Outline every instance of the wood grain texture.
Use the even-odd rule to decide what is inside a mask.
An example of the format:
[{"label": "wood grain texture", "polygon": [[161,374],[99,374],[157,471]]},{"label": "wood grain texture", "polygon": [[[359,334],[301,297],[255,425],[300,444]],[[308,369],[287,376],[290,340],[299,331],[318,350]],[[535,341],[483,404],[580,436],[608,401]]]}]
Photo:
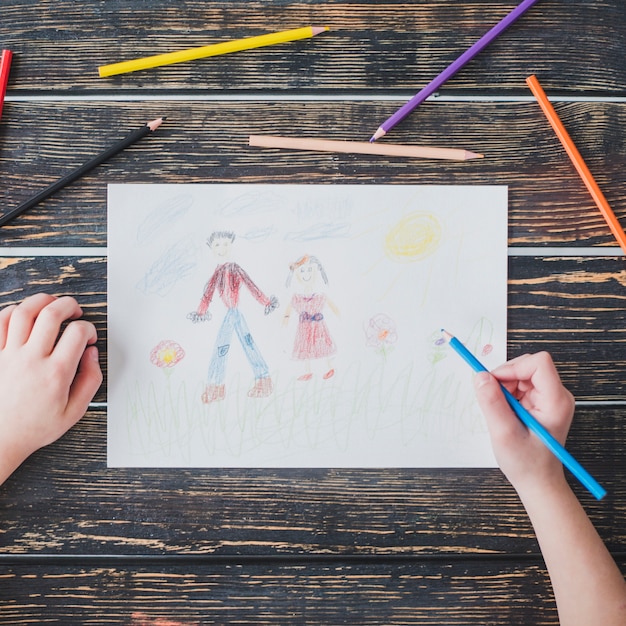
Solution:
[{"label": "wood grain texture", "polygon": [[[0,489],[0,555],[196,555],[272,557],[284,555],[387,556],[437,556],[446,557],[537,554],[538,548],[530,523],[513,489],[497,469],[453,470],[383,469],[106,469],[106,413],[95,408],[60,441],[32,456]],[[567,447],[609,492],[603,501],[597,502],[574,480],[570,481],[611,551],[626,551],[626,531],[623,521],[626,492],[626,464],[624,460],[624,410],[619,407],[579,407]]]},{"label": "wood grain texture", "polygon": [[[509,187],[509,245],[616,245],[614,238],[536,103],[427,103],[390,134],[388,142],[462,148],[484,153],[485,159],[459,162],[254,148],[247,145],[249,134],[270,134],[362,140],[396,107],[388,102],[165,102],[119,103],[104,102],[7,104],[0,129],[0,167],[5,185],[0,188],[0,207],[13,208],[150,119],[167,114],[168,121],[154,133],[0,229],[0,245],[106,245],[106,183],[158,183],[436,184],[505,185]],[[626,127],[626,103],[555,103],[558,112],[615,213],[626,227],[626,142],[617,129]]]},{"label": "wood grain texture", "polygon": [[[605,96],[613,101],[554,102],[559,114],[623,226],[626,222],[626,93],[626,4],[621,0],[543,0],[444,86],[439,95],[467,96],[468,102],[428,101],[383,141],[463,148],[486,154],[480,162],[451,163],[248,148],[248,134],[275,134],[366,141],[381,122],[510,11],[519,0],[211,0],[14,0],[0,3],[0,42],[15,53],[0,130],[0,211],[8,210],[153,117],[168,115],[161,129],[0,230],[0,307],[40,291],[76,296],[98,331],[105,381],[86,417],[61,440],[33,455],[0,489],[0,623],[5,624],[122,624],[126,626],[175,626],[198,624],[306,624],[558,625],[556,609],[532,527],[516,495],[498,470],[292,470],[106,469],[106,257],[90,255],[90,248],[106,246],[106,183],[496,184],[509,186],[509,243],[510,247],[616,246],[603,220],[523,81],[535,72],[550,97]],[[578,407],[567,447],[610,492],[598,503],[571,478],[571,483],[621,568],[626,573],[626,461],[624,457],[626,408],[626,273],[624,257],[523,256],[509,257],[508,356],[544,349],[552,352],[566,384],[585,405]],[[332,30],[310,40],[104,79],[96,74],[100,64],[317,23]],[[3,252],[4,247],[85,247],[85,255],[61,256]],[[287,101],[284,96],[307,96],[310,101]]]},{"label": "wood grain texture", "polygon": [[[208,3],[201,0],[138,2],[134,0],[88,0],[78,3],[71,0],[20,0],[0,4],[0,41],[16,53],[10,86],[11,92],[103,92],[115,90],[157,91],[182,90],[199,93],[208,90],[242,91],[279,90],[323,92],[385,90],[417,92],[512,10],[515,3],[505,0],[439,0],[419,1],[273,0],[221,0]],[[524,77],[539,71],[544,88],[562,93],[625,94],[626,8],[621,0],[542,0],[445,85],[440,93],[526,93]],[[310,40],[123,75],[104,80],[98,77],[97,66],[105,64],[308,25],[329,25],[331,31]]]},{"label": "wood grain texture", "polygon": [[[514,257],[509,257],[508,336],[508,354],[510,358],[526,352],[545,350],[551,352],[566,385],[579,400],[618,401],[626,397],[626,307],[626,271],[623,257]],[[101,257],[44,257],[0,258],[2,277],[1,306],[17,302],[34,293],[46,291],[55,295],[74,295],[84,309],[86,318],[97,325],[103,367],[106,362],[106,259]],[[96,400],[105,400],[106,372],[105,383]]]},{"label": "wood grain texture", "polygon": [[408,563],[381,562],[358,564],[329,562],[309,565],[265,563],[212,565],[208,563],[164,565],[81,566],[77,565],[0,565],[0,582],[10,602],[0,606],[4,624],[42,624],[85,625],[120,624],[127,626],[196,626],[203,624],[293,625],[297,624],[410,625],[514,626],[518,625],[559,626],[547,575],[540,563],[526,561],[506,563],[487,559],[483,562],[467,561]]}]

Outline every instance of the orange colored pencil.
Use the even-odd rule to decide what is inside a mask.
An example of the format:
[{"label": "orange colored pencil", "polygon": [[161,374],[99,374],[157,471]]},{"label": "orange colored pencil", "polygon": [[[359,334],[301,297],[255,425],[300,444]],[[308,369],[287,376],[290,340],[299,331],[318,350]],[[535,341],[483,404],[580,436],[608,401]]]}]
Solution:
[{"label": "orange colored pencil", "polygon": [[3,49],[0,58],[0,116],[1,118],[2,111],[9,75],[12,57],[12,51],[5,49]]},{"label": "orange colored pencil", "polygon": [[626,254],[626,234],[620,224],[594,178],[547,97],[536,76],[532,75],[525,79],[531,91],[537,99],[540,106],[588,190],[622,249]]}]

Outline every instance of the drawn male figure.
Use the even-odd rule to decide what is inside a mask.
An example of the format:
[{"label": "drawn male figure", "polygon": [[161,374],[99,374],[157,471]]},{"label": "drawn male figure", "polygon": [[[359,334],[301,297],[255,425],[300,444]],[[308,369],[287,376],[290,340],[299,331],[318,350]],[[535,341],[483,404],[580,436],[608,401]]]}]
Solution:
[{"label": "drawn male figure", "polygon": [[241,286],[245,285],[256,300],[264,306],[266,315],[278,307],[278,301],[274,296],[266,297],[243,269],[236,263],[228,261],[235,235],[232,231],[215,231],[208,237],[207,244],[217,257],[224,260],[217,267],[205,287],[202,298],[197,310],[186,316],[194,323],[211,320],[211,315],[208,310],[216,290],[219,296],[228,309],[218,333],[209,366],[207,384],[202,396],[202,402],[209,403],[225,399],[225,376],[227,359],[233,334],[235,332],[253,370],[255,379],[254,385],[248,392],[248,397],[266,397],[272,393],[273,387],[268,368],[253,339],[243,315],[238,307]]}]

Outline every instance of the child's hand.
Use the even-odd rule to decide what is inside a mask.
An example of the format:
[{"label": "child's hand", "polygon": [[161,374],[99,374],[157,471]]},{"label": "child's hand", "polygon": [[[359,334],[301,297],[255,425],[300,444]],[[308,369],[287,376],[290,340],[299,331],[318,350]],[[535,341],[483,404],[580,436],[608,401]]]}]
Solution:
[{"label": "child's hand", "polygon": [[[43,293],[25,299],[21,304],[7,307],[0,312],[0,484],[33,452],[59,438],[83,416],[102,381],[97,349],[94,345],[97,339],[96,329],[91,323],[78,319],[83,312],[72,297],[57,298]],[[60,335],[61,326],[65,321],[69,322]]]},{"label": "child's hand", "polygon": [[265,306],[265,312],[264,310],[265,315],[267,315],[272,312],[279,306],[279,302],[275,295],[270,296],[270,300],[269,304]]},{"label": "child's hand", "polygon": [[541,424],[546,427],[561,444],[565,443],[574,412],[574,397],[562,384],[551,357],[546,351],[535,354],[521,356],[495,369],[490,374],[483,372],[476,375],[475,386],[478,402],[486,417],[494,452],[500,468],[518,491],[526,485],[545,484],[552,479],[563,480],[563,470],[560,462],[533,433],[528,430],[509,406],[498,383],[502,383]]}]

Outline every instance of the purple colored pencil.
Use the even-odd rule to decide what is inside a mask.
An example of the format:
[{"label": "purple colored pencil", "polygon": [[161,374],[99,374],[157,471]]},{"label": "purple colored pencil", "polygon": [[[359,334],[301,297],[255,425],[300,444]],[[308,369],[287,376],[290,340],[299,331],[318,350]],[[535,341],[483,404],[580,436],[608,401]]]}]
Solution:
[{"label": "purple colored pencil", "polygon": [[470,61],[535,4],[539,0],[523,0],[519,5],[443,71],[381,125],[369,141],[372,142],[386,134],[390,129],[401,121],[418,106],[431,95],[458,71]]}]

